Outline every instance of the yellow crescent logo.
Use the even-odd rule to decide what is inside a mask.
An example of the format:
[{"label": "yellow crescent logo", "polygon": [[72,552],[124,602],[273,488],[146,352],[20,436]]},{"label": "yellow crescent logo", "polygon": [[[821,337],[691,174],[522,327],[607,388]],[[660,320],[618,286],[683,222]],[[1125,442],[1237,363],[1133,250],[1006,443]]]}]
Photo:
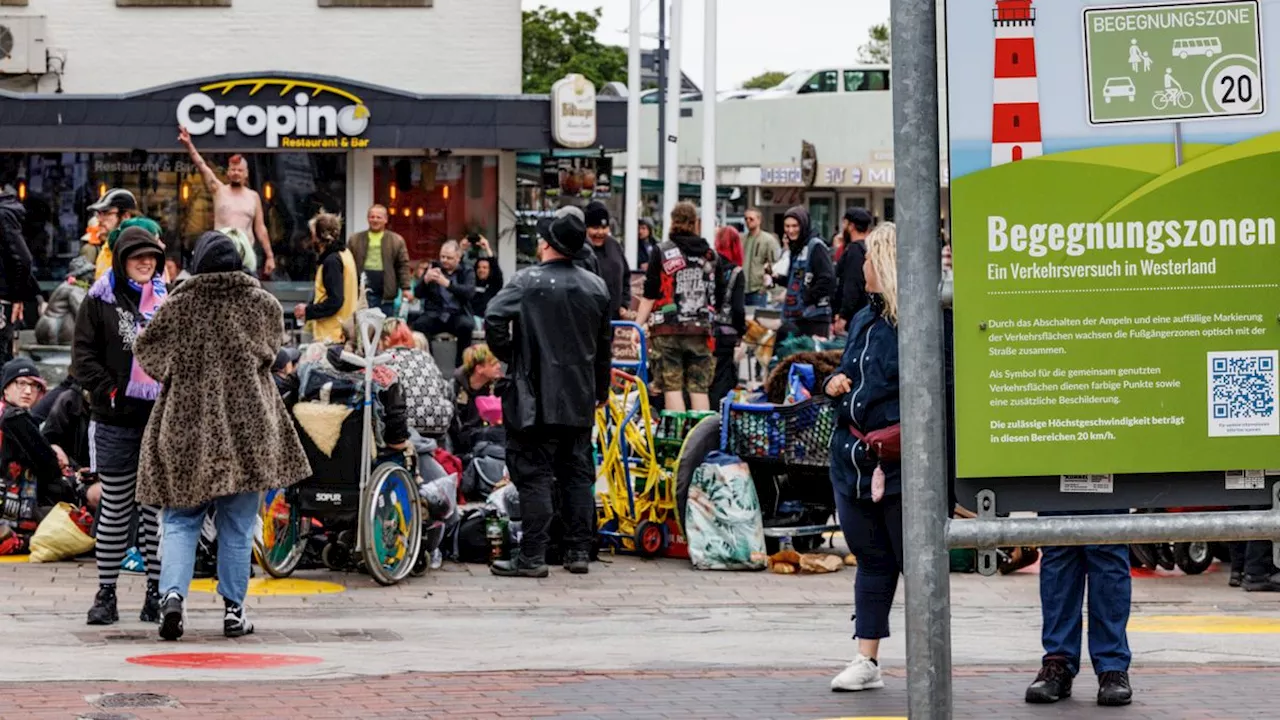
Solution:
[{"label": "yellow crescent logo", "polygon": [[369,112],[361,99],[349,92],[329,85],[308,81],[279,78],[251,78],[216,82],[200,87],[201,92],[220,91],[223,96],[237,88],[250,87],[249,95],[253,96],[266,87],[280,87],[279,95],[283,97],[294,89],[310,90],[313,97],[322,93],[330,93],[351,101],[357,106],[357,118],[368,116]]}]

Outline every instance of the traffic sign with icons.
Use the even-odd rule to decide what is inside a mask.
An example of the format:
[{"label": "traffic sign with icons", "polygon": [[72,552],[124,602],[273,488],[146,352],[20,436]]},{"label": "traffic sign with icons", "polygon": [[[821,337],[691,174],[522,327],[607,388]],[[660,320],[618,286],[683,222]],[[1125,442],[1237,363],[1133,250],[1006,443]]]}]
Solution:
[{"label": "traffic sign with icons", "polygon": [[1265,108],[1262,43],[1259,0],[1231,0],[1215,2],[1090,7],[1083,10],[1085,59],[1090,123],[1095,125],[1164,122],[1263,115]]}]

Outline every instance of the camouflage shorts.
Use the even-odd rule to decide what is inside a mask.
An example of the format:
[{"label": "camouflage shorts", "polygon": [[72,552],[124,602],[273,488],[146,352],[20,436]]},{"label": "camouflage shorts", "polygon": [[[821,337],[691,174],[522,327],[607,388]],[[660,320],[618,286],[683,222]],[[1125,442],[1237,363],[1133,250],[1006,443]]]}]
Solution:
[{"label": "camouflage shorts", "polygon": [[666,392],[686,390],[690,393],[704,394],[708,392],[714,376],[714,362],[707,337],[684,335],[653,336],[650,345],[650,356],[651,378],[656,389]]}]

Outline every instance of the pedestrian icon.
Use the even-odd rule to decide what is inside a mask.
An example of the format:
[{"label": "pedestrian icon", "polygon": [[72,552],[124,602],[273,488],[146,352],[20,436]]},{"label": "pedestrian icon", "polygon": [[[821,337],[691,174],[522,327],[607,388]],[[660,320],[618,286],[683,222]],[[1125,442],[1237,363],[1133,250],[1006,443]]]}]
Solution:
[{"label": "pedestrian icon", "polygon": [[1142,71],[1147,71],[1151,68],[1149,58],[1144,64],[1144,56],[1145,54],[1138,44],[1138,40],[1135,38],[1131,40],[1129,51],[1129,63],[1134,73]]}]

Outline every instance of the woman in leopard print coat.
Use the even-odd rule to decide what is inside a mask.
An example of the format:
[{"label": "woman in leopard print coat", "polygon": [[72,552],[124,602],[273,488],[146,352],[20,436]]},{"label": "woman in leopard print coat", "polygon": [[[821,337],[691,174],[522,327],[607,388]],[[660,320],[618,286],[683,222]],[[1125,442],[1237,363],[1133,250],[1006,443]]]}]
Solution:
[{"label": "woman in leopard print coat", "polygon": [[194,260],[194,276],[177,287],[136,342],[135,353],[144,370],[164,384],[143,437],[138,488],[139,500],[164,507],[162,556],[169,559],[162,568],[160,591],[165,594],[161,633],[167,640],[181,634],[180,605],[189,588],[196,544],[207,509],[213,507],[218,528],[219,590],[228,605],[227,634],[251,632],[242,613],[249,576],[253,534],[261,491],[289,486],[311,475],[310,467],[295,429],[270,372],[283,337],[283,314],[279,302],[243,271],[235,244],[222,233],[210,232],[198,239]]}]

